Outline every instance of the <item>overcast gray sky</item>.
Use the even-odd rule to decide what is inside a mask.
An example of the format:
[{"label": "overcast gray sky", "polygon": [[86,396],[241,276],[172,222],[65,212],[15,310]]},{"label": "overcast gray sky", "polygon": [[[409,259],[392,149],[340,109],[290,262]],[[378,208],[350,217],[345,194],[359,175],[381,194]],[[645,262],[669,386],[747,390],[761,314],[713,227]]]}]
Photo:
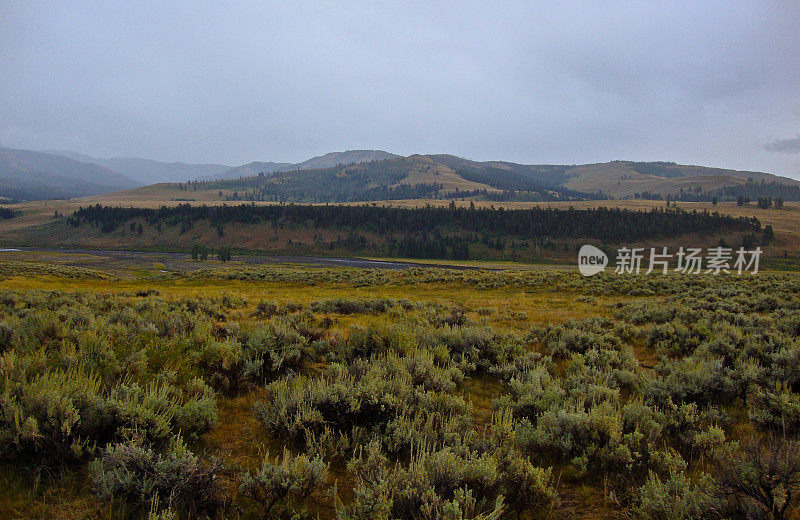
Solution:
[{"label": "overcast gray sky", "polygon": [[383,149],[397,153],[451,153],[479,160],[500,159],[529,163],[587,163],[614,159],[657,160],[766,171],[800,177],[800,1],[622,1],[609,10],[604,2],[222,2],[218,1],[152,2],[0,0],[0,145],[36,149],[68,149],[97,156],[137,156],[169,161],[243,163],[255,160],[295,162],[330,151],[360,148]]}]

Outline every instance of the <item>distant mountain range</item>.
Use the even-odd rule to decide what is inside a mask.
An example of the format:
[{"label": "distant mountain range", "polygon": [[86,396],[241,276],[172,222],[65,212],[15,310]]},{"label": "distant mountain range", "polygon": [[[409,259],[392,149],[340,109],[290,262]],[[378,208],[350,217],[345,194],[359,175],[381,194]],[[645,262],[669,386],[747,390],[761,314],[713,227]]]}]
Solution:
[{"label": "distant mountain range", "polygon": [[58,155],[82,162],[100,165],[134,179],[141,185],[168,182],[185,182],[191,180],[233,179],[290,170],[324,168],[345,164],[387,159],[398,156],[379,150],[352,150],[343,152],[333,152],[298,163],[266,162],[254,162],[234,167],[221,164],[191,164],[179,162],[166,162],[137,158],[119,158],[101,159],[70,151],[46,151],[46,153]]},{"label": "distant mountain range", "polygon": [[125,175],[135,180],[141,185],[145,185],[166,182],[182,182],[202,178],[210,178],[230,170],[230,166],[219,164],[191,164],[179,162],[164,162],[139,158],[114,158],[106,159],[96,158],[70,151],[49,151],[46,153],[57,154],[78,161],[97,164]]},{"label": "distant mountain range", "polygon": [[106,167],[93,163],[78,161],[59,155],[18,149],[0,148],[0,198],[19,200],[76,197],[105,193],[139,186],[141,183]]},{"label": "distant mountain range", "polygon": [[[158,183],[180,183],[199,179],[204,188],[227,192],[223,197],[235,196],[240,200],[339,201],[470,196],[493,200],[553,200],[607,197],[618,198],[700,197],[718,193],[729,197],[739,191],[746,194],[787,193],[785,200],[800,200],[800,181],[767,173],[681,165],[670,162],[644,162],[622,161],[581,165],[527,165],[502,161],[474,161],[446,154],[399,156],[382,150],[355,150],[328,153],[299,163],[255,162],[235,167],[219,164],[170,163],[138,158],[96,158],[70,151],[38,152],[0,147],[0,200],[24,200],[77,197],[107,193]],[[779,185],[773,190],[754,189],[755,184]]]}]

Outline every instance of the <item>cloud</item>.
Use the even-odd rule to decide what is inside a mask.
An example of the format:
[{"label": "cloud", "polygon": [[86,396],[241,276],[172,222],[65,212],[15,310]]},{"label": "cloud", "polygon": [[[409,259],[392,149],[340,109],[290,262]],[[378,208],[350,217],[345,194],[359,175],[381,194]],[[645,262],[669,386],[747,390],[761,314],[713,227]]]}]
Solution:
[{"label": "cloud", "polygon": [[352,0],[346,8],[334,0],[289,3],[258,0],[240,0],[234,8],[209,0],[176,3],[167,7],[144,0],[99,3],[91,1],[0,2],[0,139],[8,146],[39,149],[71,149],[98,157],[140,156],[168,161],[243,164],[254,160],[296,162],[331,151],[357,148],[384,149],[396,153],[449,153],[481,160],[501,159],[530,163],[588,163],[614,159],[663,160],[800,176],[800,154],[774,153],[762,145],[776,136],[794,136],[800,102],[796,74],[800,45],[800,3],[772,3],[761,0],[726,0],[623,3],[614,9],[596,0],[569,0],[557,3],[509,1],[501,7],[480,0],[411,2]]},{"label": "cloud", "polygon": [[797,134],[795,137],[791,138],[775,140],[763,145],[763,148],[768,151],[783,153],[800,153],[800,134]]}]

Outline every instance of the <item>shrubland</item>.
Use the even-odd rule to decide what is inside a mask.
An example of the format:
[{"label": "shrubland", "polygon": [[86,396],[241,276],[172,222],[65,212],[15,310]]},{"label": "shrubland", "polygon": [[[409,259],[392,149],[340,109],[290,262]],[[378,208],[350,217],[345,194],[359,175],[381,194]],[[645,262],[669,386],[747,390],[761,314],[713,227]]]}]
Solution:
[{"label": "shrubland", "polygon": [[[800,492],[800,277],[795,273],[730,276],[599,276],[586,279],[565,271],[338,270],[275,268],[209,270],[171,277],[173,283],[240,279],[252,283],[317,284],[339,294],[310,301],[248,299],[243,295],[174,296],[146,287],[133,291],[0,290],[0,456],[10,491],[35,480],[40,488],[58,488],[60,480],[76,474],[91,484],[74,492],[84,500],[82,517],[141,518],[268,518],[415,519],[629,517],[649,519],[726,518],[797,518]],[[488,297],[499,288],[546,298],[556,288],[598,308],[596,314],[541,324],[528,314],[516,318]],[[458,291],[484,291],[488,298],[478,306],[382,296],[353,298],[348,287],[404,287],[446,283],[458,301]],[[515,322],[515,327],[500,327],[501,319]]]}]

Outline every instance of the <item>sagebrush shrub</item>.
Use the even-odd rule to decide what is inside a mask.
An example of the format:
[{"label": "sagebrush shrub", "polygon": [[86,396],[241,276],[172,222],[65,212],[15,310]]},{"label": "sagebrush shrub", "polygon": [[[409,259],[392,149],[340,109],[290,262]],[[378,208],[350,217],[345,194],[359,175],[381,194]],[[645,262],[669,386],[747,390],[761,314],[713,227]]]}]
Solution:
[{"label": "sagebrush shrub", "polygon": [[122,502],[136,509],[143,510],[149,506],[153,497],[158,496],[162,504],[181,510],[194,517],[204,513],[212,515],[225,504],[225,497],[216,478],[220,463],[203,461],[189,450],[180,438],[175,437],[164,452],[160,453],[140,439],[110,445],[90,466],[94,492],[101,500]]},{"label": "sagebrush shrub", "polygon": [[283,456],[271,459],[266,455],[259,469],[244,476],[240,485],[240,492],[260,505],[260,512],[265,518],[293,516],[304,513],[305,503],[309,497],[322,494],[327,490],[328,465],[318,457],[310,458],[304,454],[293,456],[285,449]]}]

